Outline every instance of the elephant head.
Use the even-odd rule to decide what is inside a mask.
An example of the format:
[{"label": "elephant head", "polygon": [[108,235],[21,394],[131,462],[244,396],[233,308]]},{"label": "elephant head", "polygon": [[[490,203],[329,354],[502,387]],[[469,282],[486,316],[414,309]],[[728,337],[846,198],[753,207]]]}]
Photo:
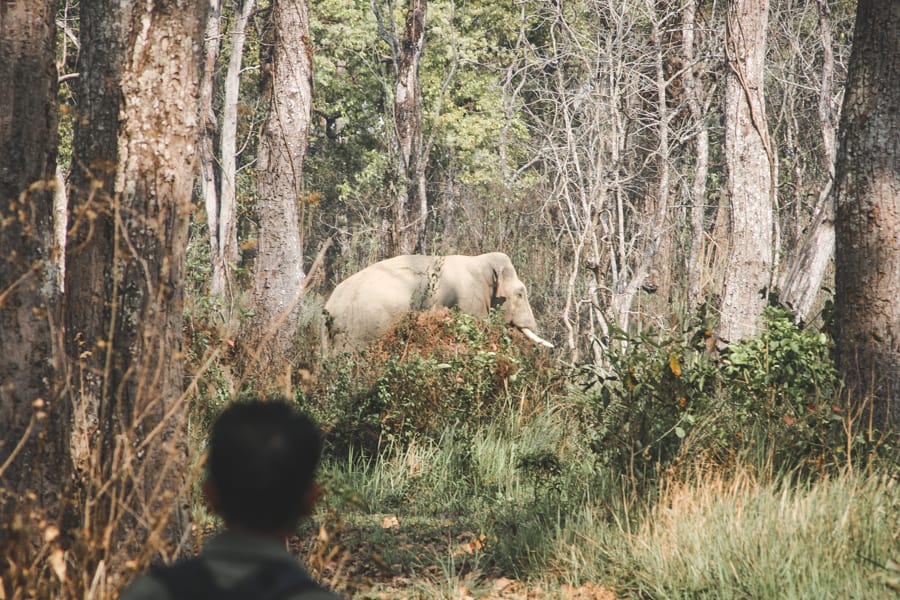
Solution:
[{"label": "elephant head", "polygon": [[550,347],[551,343],[537,336],[535,319],[527,297],[527,292],[507,255],[497,252],[474,256],[453,255],[443,256],[404,255],[376,263],[349,277],[336,287],[325,306],[329,345],[335,350],[358,348],[381,336],[407,312],[442,307],[458,307],[461,311],[477,316],[487,316],[492,307],[499,307],[509,324],[518,328],[533,342]]},{"label": "elephant head", "polygon": [[461,257],[465,258],[473,258],[476,264],[480,261],[484,261],[490,269],[492,288],[490,303],[490,308],[498,306],[507,323],[517,328],[533,342],[549,347],[554,347],[551,343],[539,337],[535,332],[537,328],[533,312],[528,299],[526,286],[519,278],[508,256],[502,253],[496,252],[473,257]]}]

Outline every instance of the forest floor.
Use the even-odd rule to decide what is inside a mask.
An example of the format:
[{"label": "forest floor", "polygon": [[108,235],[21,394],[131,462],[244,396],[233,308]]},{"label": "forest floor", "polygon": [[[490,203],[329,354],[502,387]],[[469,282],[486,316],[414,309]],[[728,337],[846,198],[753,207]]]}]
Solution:
[{"label": "forest floor", "polygon": [[342,522],[330,524],[332,531],[321,525],[317,531],[311,526],[290,540],[291,549],[299,555],[319,580],[348,598],[379,600],[424,599],[428,598],[534,600],[561,598],[580,600],[614,600],[620,597],[612,590],[599,584],[587,583],[579,586],[543,581],[526,581],[507,576],[495,569],[482,569],[479,565],[482,554],[492,542],[469,524],[450,519],[430,520],[417,517],[406,520],[392,514],[371,514],[354,519],[352,524]]}]

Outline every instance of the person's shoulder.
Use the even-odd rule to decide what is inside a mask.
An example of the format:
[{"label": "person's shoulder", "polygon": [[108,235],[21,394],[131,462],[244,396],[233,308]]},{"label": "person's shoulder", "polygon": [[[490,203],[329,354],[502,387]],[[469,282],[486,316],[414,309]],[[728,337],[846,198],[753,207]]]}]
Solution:
[{"label": "person's shoulder", "polygon": [[[119,596],[119,600],[173,600],[167,587],[157,578],[149,574],[141,576],[132,582]],[[344,597],[322,587],[317,586],[312,588],[288,592],[283,596],[283,600],[346,600]]]},{"label": "person's shoulder", "polygon": [[318,586],[315,588],[299,591],[286,595],[284,600],[345,600],[344,597],[339,595],[324,588]]},{"label": "person's shoulder", "polygon": [[310,578],[300,564],[287,562],[271,563],[253,571],[249,575],[235,580],[236,586],[221,582],[212,574],[216,572],[215,566],[211,572],[202,558],[194,558],[167,566],[151,567],[147,574],[138,577],[119,595],[119,600],[175,600],[182,597],[193,597],[198,590],[231,590],[254,597],[263,591],[265,596],[285,600],[343,600],[343,597],[325,588]]},{"label": "person's shoulder", "polygon": [[139,577],[126,587],[119,596],[119,600],[170,600],[171,596],[166,586],[159,580],[151,575],[147,574]]}]

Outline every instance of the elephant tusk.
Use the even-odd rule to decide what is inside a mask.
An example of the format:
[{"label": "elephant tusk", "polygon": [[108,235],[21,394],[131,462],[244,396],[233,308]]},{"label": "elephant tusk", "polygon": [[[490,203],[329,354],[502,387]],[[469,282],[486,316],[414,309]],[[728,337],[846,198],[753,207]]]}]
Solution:
[{"label": "elephant tusk", "polygon": [[527,328],[521,328],[521,330],[525,336],[529,338],[531,341],[549,348],[554,348],[553,344],[545,340],[537,335],[531,330]]}]

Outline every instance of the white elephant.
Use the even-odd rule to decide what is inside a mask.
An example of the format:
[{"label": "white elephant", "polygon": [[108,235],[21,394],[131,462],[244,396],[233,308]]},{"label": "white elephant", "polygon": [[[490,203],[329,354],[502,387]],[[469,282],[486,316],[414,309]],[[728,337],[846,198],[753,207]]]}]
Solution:
[{"label": "white elephant", "polygon": [[333,351],[357,349],[380,337],[408,312],[441,307],[457,307],[467,314],[486,317],[493,306],[499,306],[508,323],[518,328],[533,342],[550,347],[554,346],[534,333],[536,324],[525,288],[506,253],[493,252],[476,256],[453,255],[443,256],[402,255],[376,263],[347,278],[336,287],[325,305],[328,347]]}]

